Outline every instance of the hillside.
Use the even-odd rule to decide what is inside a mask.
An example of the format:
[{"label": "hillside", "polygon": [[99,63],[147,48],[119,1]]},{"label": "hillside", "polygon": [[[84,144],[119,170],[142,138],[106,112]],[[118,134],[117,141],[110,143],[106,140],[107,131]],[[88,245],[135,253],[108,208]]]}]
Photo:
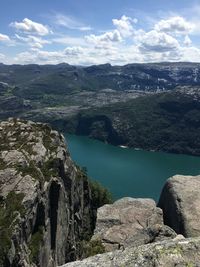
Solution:
[{"label": "hillside", "polygon": [[172,89],[178,85],[200,85],[200,63],[166,63],[130,64],[123,66],[112,66],[109,64],[89,66],[91,67],[72,66],[64,63],[63,64],[53,65],[9,65],[0,64],[0,82],[8,83],[8,85],[18,87],[14,94],[31,99],[46,94],[66,94],[72,91],[81,90],[99,90],[109,88],[115,90],[139,90],[152,91]]},{"label": "hillside", "polygon": [[157,64],[131,64],[123,66],[112,66],[108,64],[87,67],[71,66],[67,64],[51,65],[0,65],[0,120],[6,119],[10,117],[19,117],[36,121],[49,122],[57,129],[78,134],[87,135],[117,145],[126,145],[130,147],[179,153],[199,155],[199,120],[200,63],[159,63]]},{"label": "hillside", "polygon": [[183,153],[196,155],[200,155],[200,105],[199,88],[183,88],[168,92],[141,97],[122,103],[118,103],[100,108],[92,108],[81,112],[77,115],[65,120],[51,121],[55,126],[65,131],[81,135],[85,135],[105,141],[115,145],[122,145],[149,150],[162,151],[177,153]]}]

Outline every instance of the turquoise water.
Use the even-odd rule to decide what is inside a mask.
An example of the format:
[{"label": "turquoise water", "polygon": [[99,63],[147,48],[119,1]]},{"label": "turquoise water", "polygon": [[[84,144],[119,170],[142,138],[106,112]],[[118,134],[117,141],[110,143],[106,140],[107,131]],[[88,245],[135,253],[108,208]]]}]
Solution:
[{"label": "turquoise water", "polygon": [[152,152],[130,149],[131,148],[126,149],[103,143],[99,141],[90,139],[87,137],[71,135],[65,135],[70,153],[73,160],[79,165],[83,167],[87,167],[88,175],[92,178],[98,181],[106,187],[112,192],[114,199],[120,198],[124,196],[139,197],[149,197],[158,200],[163,186],[167,178],[177,174],[192,175],[196,175],[200,174],[200,157],[196,157],[184,155],[180,155],[157,152]]}]

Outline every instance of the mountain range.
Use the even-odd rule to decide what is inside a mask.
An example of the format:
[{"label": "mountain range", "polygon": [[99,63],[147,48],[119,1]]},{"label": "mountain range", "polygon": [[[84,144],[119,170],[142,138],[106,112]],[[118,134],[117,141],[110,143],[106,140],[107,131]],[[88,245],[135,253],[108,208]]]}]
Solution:
[{"label": "mountain range", "polygon": [[56,65],[9,65],[0,64],[0,119],[6,119],[10,117],[19,117],[36,121],[49,122],[57,129],[62,131],[85,135],[117,145],[126,145],[130,147],[179,153],[184,153],[196,155],[200,154],[199,139],[200,129],[200,63],[177,63],[130,64],[123,66],[112,66],[108,64],[85,67],[81,66],[72,66],[64,63]]}]

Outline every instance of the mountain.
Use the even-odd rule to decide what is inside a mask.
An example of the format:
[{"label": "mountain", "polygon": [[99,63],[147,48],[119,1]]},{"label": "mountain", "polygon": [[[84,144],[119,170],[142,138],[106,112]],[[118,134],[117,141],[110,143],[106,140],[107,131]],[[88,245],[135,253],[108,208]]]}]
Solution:
[{"label": "mountain", "polygon": [[32,120],[51,123],[56,129],[90,136],[117,145],[126,145],[130,147],[152,150],[199,155],[200,151],[199,144],[199,123],[200,63],[165,63],[143,64],[131,64],[123,66],[112,66],[108,64],[87,67],[73,66],[64,63],[57,65],[0,65],[0,120],[12,117],[19,117]]},{"label": "mountain", "polygon": [[85,110],[81,110],[78,114],[67,117],[64,119],[52,119],[51,122],[56,128],[80,135],[85,135],[116,145],[120,145],[147,150],[162,151],[177,153],[182,153],[196,155],[200,156],[200,88],[188,87],[183,88],[178,88],[172,91],[156,94],[139,97],[128,101],[109,105],[102,107],[92,108]]},{"label": "mountain", "polygon": [[109,88],[115,90],[138,90],[149,91],[168,90],[172,89],[178,85],[200,85],[200,63],[166,63],[134,64],[130,64],[123,66],[111,66],[110,64],[96,65],[88,67],[72,66],[62,63],[64,64],[52,65],[4,65],[0,65],[0,82],[8,83],[9,85],[19,87],[15,93],[20,96],[24,97],[26,96],[30,99],[45,93],[49,94],[53,93],[58,94],[66,94],[72,91],[81,90],[99,90]]}]

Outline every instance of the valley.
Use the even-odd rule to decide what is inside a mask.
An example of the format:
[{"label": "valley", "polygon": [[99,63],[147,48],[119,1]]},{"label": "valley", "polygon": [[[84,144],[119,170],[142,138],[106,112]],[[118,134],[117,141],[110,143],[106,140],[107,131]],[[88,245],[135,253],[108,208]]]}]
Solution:
[{"label": "valley", "polygon": [[36,121],[48,122],[56,129],[66,132],[81,135],[85,135],[116,145],[120,145],[147,150],[151,150],[194,155],[200,155],[199,139],[200,131],[200,63],[160,63],[158,64],[131,64],[123,66],[112,66],[108,64],[87,67],[71,66],[67,64],[51,65],[13,65],[9,66],[1,64],[0,69],[0,119],[6,119],[10,117],[19,117]]}]

